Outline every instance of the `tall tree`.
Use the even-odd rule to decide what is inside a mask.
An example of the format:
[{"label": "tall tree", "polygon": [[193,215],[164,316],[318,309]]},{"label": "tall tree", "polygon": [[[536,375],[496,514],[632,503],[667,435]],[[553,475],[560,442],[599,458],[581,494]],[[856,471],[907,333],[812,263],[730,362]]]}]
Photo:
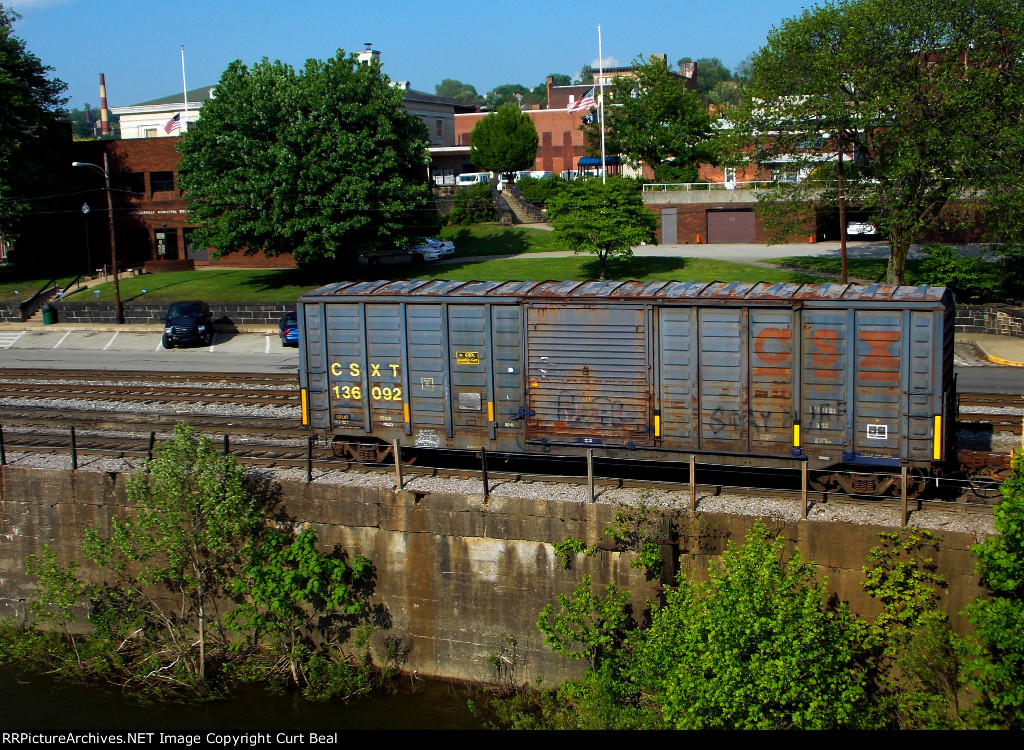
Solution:
[{"label": "tall tree", "polygon": [[701,95],[706,96],[721,82],[734,80],[730,71],[719,58],[700,58],[695,61],[689,57],[683,57],[677,62],[680,64],[688,62],[696,62],[696,92]]},{"label": "tall tree", "polygon": [[298,74],[291,66],[265,59],[251,68],[233,61],[217,85],[217,96],[203,106],[201,123],[184,136],[179,146],[181,182],[191,217],[198,225],[193,242],[216,248],[217,254],[240,250],[276,255],[290,252],[301,263],[332,260],[429,234],[438,221],[426,177],[428,137],[424,124],[403,107],[404,92],[392,86],[375,63],[366,65],[342,51],[327,61],[309,60]]},{"label": "tall tree", "polygon": [[[718,163],[720,147],[718,137],[704,103],[695,93],[686,89],[683,80],[670,73],[663,61],[653,58],[646,63],[635,61],[634,76],[618,76],[613,81],[610,100],[604,108],[607,131],[606,149],[619,153],[633,165],[647,164],[657,172],[661,165],[670,164],[676,169],[689,169],[692,175],[691,181],[696,178],[696,166],[702,163]],[[599,139],[599,123],[583,125],[591,144]]]},{"label": "tall tree", "polygon": [[474,86],[455,79],[444,79],[441,83],[435,85],[435,94],[440,97],[453,100],[465,105],[473,105],[477,103],[479,96]]},{"label": "tall tree", "polygon": [[595,179],[568,182],[548,203],[549,221],[554,228],[558,244],[576,253],[589,253],[597,256],[600,264],[600,280],[606,279],[608,258],[632,258],[632,246],[644,243],[656,244],[656,217],[643,206],[643,199],[636,182],[618,177],[611,177],[605,182]]},{"label": "tall tree", "polygon": [[13,34],[13,24],[21,16],[0,4],[0,99],[3,103],[0,119],[0,232],[11,238],[17,235],[19,219],[29,206],[29,199],[48,192],[45,187],[53,179],[59,150],[54,144],[63,135],[56,122],[64,115],[63,106],[67,100],[62,95],[67,87],[63,82],[51,76],[52,68],[43,65],[37,56],[28,51],[23,40]]},{"label": "tall tree", "polygon": [[481,119],[474,127],[471,133],[471,144],[470,157],[473,164],[480,170],[491,172],[508,173],[531,168],[535,162],[539,138],[535,127],[529,116],[521,111],[516,104],[504,104],[496,112]]},{"label": "tall tree", "polygon": [[829,161],[854,159],[856,170],[818,169],[819,180],[801,181],[787,191],[763,191],[761,210],[776,230],[786,230],[785,214],[798,206],[828,205],[838,200],[840,174],[844,177],[844,198],[866,210],[891,246],[887,278],[890,283],[902,283],[908,249],[936,225],[967,222],[973,208],[985,216],[992,240],[1017,240],[1024,229],[1024,190],[1019,179],[1024,160],[1024,13],[1018,4],[1000,0],[953,0],[941,4],[925,0],[841,0],[805,11],[776,28],[751,63],[749,90],[740,130],[755,144],[760,162],[782,162],[803,177]]}]

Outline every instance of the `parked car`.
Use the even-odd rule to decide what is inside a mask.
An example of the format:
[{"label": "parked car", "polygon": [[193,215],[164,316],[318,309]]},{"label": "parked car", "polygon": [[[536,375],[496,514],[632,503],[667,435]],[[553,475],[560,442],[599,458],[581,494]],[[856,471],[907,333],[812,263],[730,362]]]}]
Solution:
[{"label": "parked car", "polygon": [[212,341],[213,329],[213,318],[211,309],[206,303],[198,300],[190,300],[172,303],[169,308],[164,320],[165,326],[162,338],[162,344],[165,349],[170,349],[176,346],[188,344],[197,345],[210,345]]},{"label": "parked car", "polygon": [[847,223],[847,235],[862,235],[860,236],[874,235],[877,233],[877,229],[873,223],[861,221],[852,221]]},{"label": "parked car", "polygon": [[298,328],[297,313],[294,311],[290,311],[280,318],[279,323],[279,330],[282,346],[287,346],[291,345],[298,346]]},{"label": "parked car", "polygon": [[432,237],[430,238],[420,238],[419,246],[427,246],[439,250],[442,257],[447,257],[453,255],[455,251],[454,242],[443,240],[439,238]]},{"label": "parked car", "polygon": [[420,239],[417,245],[413,246],[381,250],[371,253],[362,253],[359,257],[359,263],[371,265],[411,263],[415,264],[440,260],[445,254],[450,254],[454,252],[454,245],[450,242],[451,250],[446,253],[443,241],[432,239]]},{"label": "parked car", "polygon": [[479,184],[486,184],[490,182],[490,174],[486,172],[482,172],[478,173],[464,173],[457,176],[456,185],[460,187]]}]

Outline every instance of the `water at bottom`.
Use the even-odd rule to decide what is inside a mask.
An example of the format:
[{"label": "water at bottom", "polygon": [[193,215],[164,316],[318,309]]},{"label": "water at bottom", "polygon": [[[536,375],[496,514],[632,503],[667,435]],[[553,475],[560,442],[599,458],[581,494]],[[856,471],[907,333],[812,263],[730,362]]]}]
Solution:
[{"label": "water at bottom", "polygon": [[0,704],[3,708],[3,731],[8,732],[142,732],[195,733],[216,731],[231,732],[322,732],[359,729],[480,729],[484,725],[466,706],[473,690],[464,686],[432,681],[419,681],[396,694],[375,696],[346,703],[312,703],[295,694],[273,694],[257,688],[240,691],[230,699],[202,704],[139,704],[122,695],[54,681],[48,677],[22,672],[8,666],[0,668]]}]

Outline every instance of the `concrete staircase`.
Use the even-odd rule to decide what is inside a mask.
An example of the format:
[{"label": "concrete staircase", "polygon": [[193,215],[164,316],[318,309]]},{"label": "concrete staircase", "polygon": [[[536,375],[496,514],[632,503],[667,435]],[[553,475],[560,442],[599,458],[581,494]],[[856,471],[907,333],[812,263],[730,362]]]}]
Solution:
[{"label": "concrete staircase", "polygon": [[524,199],[518,188],[513,185],[506,185],[500,193],[515,217],[513,224],[533,224],[544,223],[546,218],[542,210]]}]

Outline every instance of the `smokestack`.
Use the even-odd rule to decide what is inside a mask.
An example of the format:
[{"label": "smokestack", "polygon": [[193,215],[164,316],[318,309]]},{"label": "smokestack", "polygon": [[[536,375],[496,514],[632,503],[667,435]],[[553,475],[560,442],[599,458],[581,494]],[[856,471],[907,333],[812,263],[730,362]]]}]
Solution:
[{"label": "smokestack", "polygon": [[107,100],[104,74],[100,73],[100,94],[101,126],[100,131],[101,135],[110,135],[109,112],[107,104]]}]

